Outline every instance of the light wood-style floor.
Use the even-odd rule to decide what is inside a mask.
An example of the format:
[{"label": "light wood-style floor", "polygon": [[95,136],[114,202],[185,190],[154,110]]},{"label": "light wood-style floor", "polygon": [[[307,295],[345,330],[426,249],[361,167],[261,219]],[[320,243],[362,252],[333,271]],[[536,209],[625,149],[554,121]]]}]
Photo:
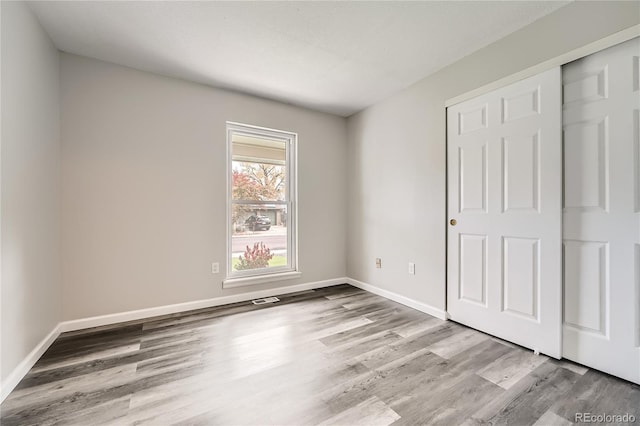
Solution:
[{"label": "light wood-style floor", "polygon": [[282,296],[279,303],[258,307],[247,302],[130,323],[116,327],[62,334],[1,406],[1,425],[95,425],[99,424],[202,425],[308,425],[315,424],[370,425],[467,424],[563,425],[573,423],[577,413],[634,415],[640,423],[640,386],[567,362],[561,362],[541,356],[450,321],[445,322],[348,285],[344,285]]}]

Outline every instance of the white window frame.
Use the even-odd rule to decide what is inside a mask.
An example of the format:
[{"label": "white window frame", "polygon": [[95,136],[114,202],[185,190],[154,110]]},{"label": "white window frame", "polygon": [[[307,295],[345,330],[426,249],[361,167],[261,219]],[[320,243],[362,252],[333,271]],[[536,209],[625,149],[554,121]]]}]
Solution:
[{"label": "white window frame", "polygon": [[[226,278],[223,282],[223,288],[229,288],[260,284],[267,282],[296,278],[301,276],[298,266],[297,237],[297,133],[226,121],[227,137],[226,145],[227,151],[227,198],[226,203],[227,209],[226,226],[227,230],[226,273]],[[286,180],[286,201],[262,201],[256,200],[246,201],[246,204],[285,205],[287,210],[287,266],[282,266],[239,271],[234,271],[232,265],[233,258],[232,249],[233,226],[232,221],[233,196],[232,191],[232,176],[233,166],[232,145],[233,135],[238,135],[281,140],[286,143]]]}]

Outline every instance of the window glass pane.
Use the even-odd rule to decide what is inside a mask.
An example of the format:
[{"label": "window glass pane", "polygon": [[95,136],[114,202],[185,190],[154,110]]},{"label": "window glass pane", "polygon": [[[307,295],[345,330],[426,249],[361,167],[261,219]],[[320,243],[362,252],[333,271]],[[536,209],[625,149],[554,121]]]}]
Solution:
[{"label": "window glass pane", "polygon": [[284,201],[286,196],[286,142],[281,140],[250,136],[239,134],[233,134],[232,141],[232,200],[263,201]]},{"label": "window glass pane", "polygon": [[286,201],[286,167],[283,165],[277,165],[254,162],[247,162],[233,161],[232,168],[232,196],[233,200],[257,201]]},{"label": "window glass pane", "polygon": [[268,270],[272,268],[288,266],[288,237],[286,205],[272,205],[266,204],[252,205],[232,203],[232,210],[235,217],[232,232],[232,259],[231,266],[233,272],[264,269]]}]

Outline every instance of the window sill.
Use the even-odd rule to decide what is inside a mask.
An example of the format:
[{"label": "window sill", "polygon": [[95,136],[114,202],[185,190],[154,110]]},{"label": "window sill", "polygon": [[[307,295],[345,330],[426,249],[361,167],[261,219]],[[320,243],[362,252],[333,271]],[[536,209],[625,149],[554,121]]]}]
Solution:
[{"label": "window sill", "polygon": [[223,281],[223,288],[231,288],[255,285],[277,281],[299,278],[302,274],[300,271],[291,271],[290,272],[286,272],[255,276],[243,277],[228,278]]}]

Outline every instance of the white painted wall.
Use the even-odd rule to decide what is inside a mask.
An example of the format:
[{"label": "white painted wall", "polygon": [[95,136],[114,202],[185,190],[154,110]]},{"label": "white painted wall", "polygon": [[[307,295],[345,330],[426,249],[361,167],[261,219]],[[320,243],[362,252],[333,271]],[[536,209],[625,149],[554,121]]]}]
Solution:
[{"label": "white painted wall", "polygon": [[[160,76],[70,54],[61,54],[63,189],[63,317],[68,320],[211,298],[270,288],[342,277],[346,274],[346,119],[180,80]],[[225,120],[298,132],[299,202],[299,262],[302,278],[263,285],[222,290],[223,274],[211,275],[211,261],[217,261],[224,265],[226,253],[226,141]]]},{"label": "white painted wall", "polygon": [[1,101],[2,105],[1,156],[1,248],[2,252],[1,285],[1,377],[3,382],[18,365],[57,325],[61,317],[60,230],[60,160],[59,53],[24,3],[14,2],[1,2]]},{"label": "white painted wall", "polygon": [[[445,309],[446,199],[446,156],[445,101],[466,92],[640,23],[640,2],[575,2],[422,80],[409,88],[349,118],[348,123],[348,171],[349,193],[348,216],[348,276],[439,309]],[[416,276],[408,275],[407,262],[416,262]],[[375,257],[382,257],[382,269],[375,269]]]}]

